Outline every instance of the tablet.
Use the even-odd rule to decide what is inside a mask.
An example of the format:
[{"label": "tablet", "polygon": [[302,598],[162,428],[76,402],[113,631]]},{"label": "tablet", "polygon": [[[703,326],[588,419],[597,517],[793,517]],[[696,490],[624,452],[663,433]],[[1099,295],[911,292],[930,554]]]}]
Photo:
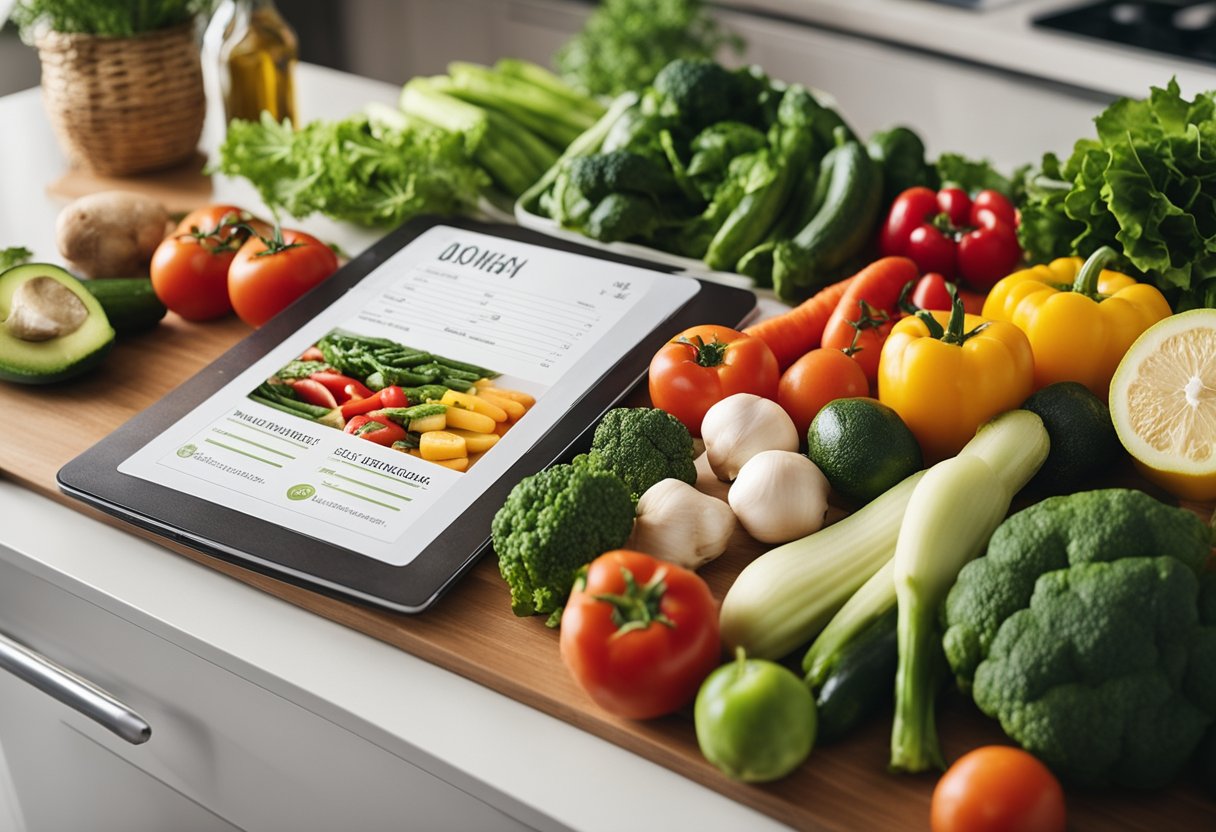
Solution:
[{"label": "tablet", "polygon": [[[595,422],[643,378],[653,353],[678,330],[705,322],[738,326],[755,310],[755,296],[747,291],[681,276],[514,227],[429,219],[412,222],[394,232],[179,387],[60,470],[57,481],[65,493],[192,548],[302,585],[402,612],[423,611],[489,547],[491,519],[517,481],[585,447]],[[449,402],[444,430],[434,433],[423,409],[404,413],[405,407],[437,399]],[[446,395],[491,387],[476,403]],[[453,435],[467,440],[463,457]]]}]

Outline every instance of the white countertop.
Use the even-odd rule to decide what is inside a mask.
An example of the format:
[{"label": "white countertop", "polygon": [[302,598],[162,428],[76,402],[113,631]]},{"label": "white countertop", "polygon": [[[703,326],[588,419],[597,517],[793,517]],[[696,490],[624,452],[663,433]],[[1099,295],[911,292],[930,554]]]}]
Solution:
[{"label": "white countertop", "polygon": [[[1163,86],[1174,75],[1187,95],[1216,88],[1216,66],[1111,43],[1106,43],[1034,26],[1032,20],[1045,14],[1085,5],[1088,0],[1011,0],[987,9],[963,8],[929,0],[721,0],[724,6],[778,15],[958,59],[1113,96],[1145,97],[1150,85]],[[1034,124],[1027,124],[1027,135],[1034,136]]]},{"label": "white countertop", "polygon": [[[330,720],[539,829],[619,830],[619,814],[605,811],[604,795],[628,795],[631,817],[645,817],[655,828],[717,830],[780,829],[771,819],[638,756],[397,649],[292,606],[161,547],[91,519],[0,478],[0,557]],[[44,189],[66,170],[43,114],[36,89],[0,99],[0,175],[0,247],[25,244],[41,259],[59,261],[54,242],[54,221],[60,206]],[[394,102],[398,88],[304,65],[298,75],[302,118],[340,117],[373,100]],[[356,254],[376,239],[376,234],[311,217],[300,226]],[[217,178],[213,199],[256,209],[262,207],[247,184]]]}]

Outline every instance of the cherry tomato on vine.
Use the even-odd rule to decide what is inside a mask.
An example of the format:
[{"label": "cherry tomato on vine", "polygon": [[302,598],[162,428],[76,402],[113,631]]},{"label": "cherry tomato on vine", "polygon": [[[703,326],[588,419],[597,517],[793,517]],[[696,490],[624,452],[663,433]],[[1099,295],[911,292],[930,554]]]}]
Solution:
[{"label": "cherry tomato on vine", "polygon": [[974,750],[957,760],[941,778],[934,791],[931,804],[931,832],[1063,832],[1067,823],[1064,795],[1060,783],[1042,762],[1028,752],[1010,746],[986,746]]},{"label": "cherry tomato on vine", "polygon": [[269,234],[273,228],[265,222],[256,218],[252,213],[237,206],[226,204],[215,204],[202,207],[189,212],[178,224],[176,233],[215,236],[222,240],[228,240],[234,236],[243,242],[250,234],[250,229],[260,234]]},{"label": "cherry tomato on vine", "polygon": [[999,191],[988,189],[979,192],[972,201],[972,212],[977,212],[982,209],[992,211],[1001,222],[1015,229],[1019,223],[1019,217],[1015,205]]},{"label": "cherry tomato on vine", "polygon": [[232,306],[242,321],[254,327],[259,327],[306,292],[332,275],[338,269],[338,258],[334,251],[313,236],[298,231],[280,230],[272,237],[253,236],[241,246],[229,269],[227,288]]},{"label": "cherry tomato on vine", "polygon": [[694,436],[699,436],[703,416],[711,406],[727,396],[742,392],[751,393],[770,399],[776,399],[780,371],[777,361],[770,348],[761,340],[724,326],[704,325],[686,329],[662,347],[652,359],[649,369],[649,392],[653,405],[676,416]]},{"label": "cherry tomato on vine", "polygon": [[562,614],[560,633],[560,655],[574,677],[595,702],[609,712],[632,719],[648,719],[673,712],[693,700],[703,679],[718,665],[721,650],[717,606],[707,583],[694,572],[636,551],[614,549],[593,560],[571,594]]},{"label": "cherry tomato on vine", "polygon": [[839,398],[864,397],[870,395],[869,383],[864,370],[858,362],[841,350],[833,348],[819,348],[806,353],[787,369],[781,377],[778,388],[777,401],[794,422],[800,438],[805,438],[809,425],[821,408],[830,401]]},{"label": "cherry tomato on vine", "polygon": [[970,218],[973,203],[966,191],[956,187],[947,187],[937,191],[936,200],[940,211],[948,217],[951,225],[958,227],[966,226]]}]

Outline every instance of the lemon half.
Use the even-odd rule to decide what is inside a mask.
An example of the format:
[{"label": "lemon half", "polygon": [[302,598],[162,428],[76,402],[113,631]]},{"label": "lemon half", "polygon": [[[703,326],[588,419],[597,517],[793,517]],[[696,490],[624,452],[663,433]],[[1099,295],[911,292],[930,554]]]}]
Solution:
[{"label": "lemon half", "polygon": [[1111,415],[1118,437],[1145,478],[1180,497],[1196,500],[1208,500],[1216,497],[1216,309],[1196,309],[1166,318],[1145,331],[1124,355],[1111,381],[1109,400]]}]

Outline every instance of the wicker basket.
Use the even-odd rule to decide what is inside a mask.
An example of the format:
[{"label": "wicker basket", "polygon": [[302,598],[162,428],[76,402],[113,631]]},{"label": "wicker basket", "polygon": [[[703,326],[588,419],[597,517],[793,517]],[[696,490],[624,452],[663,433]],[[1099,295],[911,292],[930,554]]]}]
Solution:
[{"label": "wicker basket", "polygon": [[129,38],[48,32],[36,40],[42,67],[43,96],[50,121],[71,163],[102,175],[120,176],[170,167],[190,157],[198,144],[206,109],[199,53],[191,24]]}]

